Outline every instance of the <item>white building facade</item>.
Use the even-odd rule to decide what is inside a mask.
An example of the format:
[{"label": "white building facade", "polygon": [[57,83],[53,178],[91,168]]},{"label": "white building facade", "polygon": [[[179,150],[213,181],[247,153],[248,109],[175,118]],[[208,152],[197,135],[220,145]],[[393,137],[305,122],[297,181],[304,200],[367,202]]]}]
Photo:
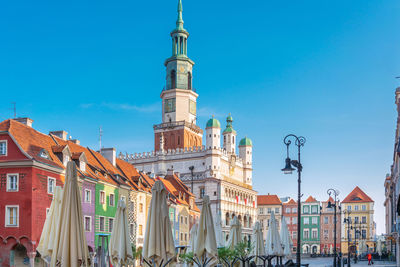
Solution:
[{"label": "white building facade", "polygon": [[[166,71],[166,84],[161,94],[162,102],[162,123],[154,126],[154,151],[119,156],[133,165],[140,171],[162,177],[166,175],[168,170],[173,170],[192,191],[196,197],[196,204],[201,208],[203,195],[209,195],[214,219],[221,218],[225,239],[229,230],[230,221],[235,215],[241,221],[245,238],[249,238],[252,231],[251,227],[256,220],[256,210],[257,206],[256,193],[252,187],[252,141],[246,137],[237,142],[237,134],[233,127],[233,119],[230,114],[226,120],[226,126],[222,134],[220,122],[214,116],[207,122],[204,137],[202,129],[196,125],[196,105],[198,95],[192,87],[192,69],[194,62],[187,57],[187,39],[189,34],[183,27],[181,0],[179,1],[176,28],[171,32],[172,42],[172,56],[165,61]],[[202,144],[205,138],[205,145]]]}]

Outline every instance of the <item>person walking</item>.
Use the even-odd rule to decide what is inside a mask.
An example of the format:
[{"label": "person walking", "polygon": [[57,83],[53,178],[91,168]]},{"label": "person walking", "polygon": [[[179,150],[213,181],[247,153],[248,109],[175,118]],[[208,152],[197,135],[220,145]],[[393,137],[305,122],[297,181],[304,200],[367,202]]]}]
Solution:
[{"label": "person walking", "polygon": [[372,261],[372,257],[371,253],[368,253],[367,257],[368,261],[368,265],[371,265]]}]

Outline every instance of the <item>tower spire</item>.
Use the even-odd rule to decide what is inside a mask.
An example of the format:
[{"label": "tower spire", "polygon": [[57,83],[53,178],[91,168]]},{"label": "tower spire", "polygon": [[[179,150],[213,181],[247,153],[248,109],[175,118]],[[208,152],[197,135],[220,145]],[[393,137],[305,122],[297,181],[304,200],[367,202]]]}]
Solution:
[{"label": "tower spire", "polygon": [[183,22],[184,24],[182,17],[182,0],[179,0],[178,5],[178,15],[176,23],[176,29],[181,30],[183,30]]}]

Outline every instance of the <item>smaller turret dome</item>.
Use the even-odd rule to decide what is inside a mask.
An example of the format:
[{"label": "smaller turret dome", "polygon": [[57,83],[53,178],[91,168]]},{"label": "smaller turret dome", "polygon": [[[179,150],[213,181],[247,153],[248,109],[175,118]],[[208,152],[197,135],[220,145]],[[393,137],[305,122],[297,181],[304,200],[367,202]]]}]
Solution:
[{"label": "smaller turret dome", "polygon": [[244,137],[246,138],[241,139],[239,145],[240,146],[252,146],[252,142],[250,138]]},{"label": "smaller turret dome", "polygon": [[220,124],[219,120],[214,118],[213,116],[212,118],[207,121],[206,128],[210,128],[212,127],[216,128],[220,128]]}]

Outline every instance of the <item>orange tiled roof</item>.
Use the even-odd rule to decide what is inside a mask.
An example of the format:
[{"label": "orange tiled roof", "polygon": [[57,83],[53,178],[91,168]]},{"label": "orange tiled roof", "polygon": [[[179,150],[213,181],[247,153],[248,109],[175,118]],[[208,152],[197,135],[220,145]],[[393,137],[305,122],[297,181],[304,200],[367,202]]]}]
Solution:
[{"label": "orange tiled roof", "polygon": [[296,200],[295,202],[294,199],[290,199],[287,203],[284,204],[297,204]]},{"label": "orange tiled roof", "polygon": [[326,202],[329,202],[334,203],[334,199],[330,196]]},{"label": "orange tiled roof", "polygon": [[[31,127],[19,122],[14,120],[9,119],[0,123],[0,131],[10,132],[8,133],[13,136],[15,140],[24,152],[37,161],[40,162],[64,169],[64,167],[62,163],[54,153],[53,154],[52,146],[56,145],[50,136],[44,134],[37,131]],[[39,154],[43,149],[46,150],[50,158],[48,159],[39,156]]]},{"label": "orange tiled roof", "polygon": [[276,205],[283,204],[277,195],[258,195],[257,198],[257,205]]},{"label": "orange tiled roof", "polygon": [[309,196],[305,202],[308,203],[313,202],[317,202],[317,201],[314,197],[310,196]]},{"label": "orange tiled roof", "polygon": [[370,202],[374,202],[370,197],[357,186],[356,186],[350,194],[346,196],[346,198],[341,202],[344,203],[351,203]]}]

